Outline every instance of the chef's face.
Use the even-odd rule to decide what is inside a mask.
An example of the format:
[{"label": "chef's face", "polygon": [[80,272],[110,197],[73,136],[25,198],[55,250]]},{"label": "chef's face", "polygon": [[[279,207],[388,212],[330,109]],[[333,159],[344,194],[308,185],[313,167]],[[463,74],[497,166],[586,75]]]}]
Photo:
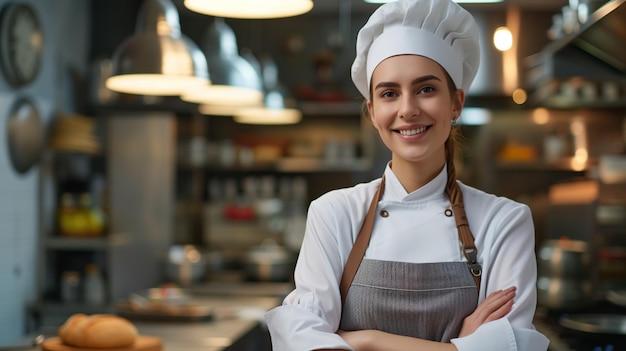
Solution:
[{"label": "chef's face", "polygon": [[382,140],[391,151],[394,164],[401,162],[421,163],[430,161],[443,164],[445,157],[445,142],[450,134],[452,120],[459,117],[464,99],[464,91],[455,89],[443,68],[433,60],[417,55],[400,55],[388,58],[381,62],[373,72],[371,80],[371,98],[367,104],[371,120]]}]

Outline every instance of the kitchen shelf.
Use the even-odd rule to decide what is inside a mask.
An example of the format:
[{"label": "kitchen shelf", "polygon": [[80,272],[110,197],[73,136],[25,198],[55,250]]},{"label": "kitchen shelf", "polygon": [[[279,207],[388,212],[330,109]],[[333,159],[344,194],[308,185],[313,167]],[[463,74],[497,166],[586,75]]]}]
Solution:
[{"label": "kitchen shelf", "polygon": [[371,167],[371,161],[366,158],[344,159],[345,160],[330,161],[318,158],[294,157],[285,157],[272,162],[254,164],[247,166],[240,165],[232,166],[214,165],[210,164],[202,166],[194,166],[186,164],[179,164],[178,168],[182,170],[192,171],[199,170],[204,170],[215,173],[238,173],[245,172],[249,173],[264,172],[297,173],[314,173],[337,172],[351,172],[368,171]]},{"label": "kitchen shelf", "polygon": [[518,171],[537,171],[541,172],[546,171],[583,172],[589,170],[595,163],[595,161],[590,159],[585,163],[576,167],[573,166],[576,162],[573,157],[565,157],[554,161],[542,160],[516,161],[506,161],[500,160],[496,162],[496,167],[501,170]]},{"label": "kitchen shelf", "polygon": [[626,84],[626,51],[622,44],[625,39],[625,33],[623,29],[623,21],[626,16],[626,0],[613,0],[607,2],[590,15],[587,22],[580,25],[579,29],[549,43],[540,52],[526,58],[524,63],[528,70],[526,79],[530,90],[535,90],[530,95],[529,104],[560,108],[577,108],[582,107],[621,108],[626,107],[626,95],[607,101],[601,98],[603,94],[598,90],[598,99],[586,101],[578,94],[574,96],[560,96],[560,84],[573,78],[594,83],[613,82],[618,86]]},{"label": "kitchen shelf", "polygon": [[360,116],[363,103],[360,99],[359,101],[337,102],[299,102],[297,105],[300,110],[305,117],[308,116]]},{"label": "kitchen shelf", "polygon": [[109,242],[106,238],[102,237],[92,238],[72,238],[54,237],[52,238],[47,238],[44,240],[44,244],[47,249],[72,250],[104,250],[109,247]]}]

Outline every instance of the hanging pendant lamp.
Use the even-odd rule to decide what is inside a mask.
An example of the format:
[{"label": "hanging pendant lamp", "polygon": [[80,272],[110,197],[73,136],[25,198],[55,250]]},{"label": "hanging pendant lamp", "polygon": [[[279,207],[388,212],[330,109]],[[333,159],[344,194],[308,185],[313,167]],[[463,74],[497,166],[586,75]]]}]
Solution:
[{"label": "hanging pendant lamp", "polygon": [[207,30],[202,47],[207,59],[209,73],[211,78],[211,83],[200,86],[195,86],[187,90],[181,95],[181,99],[188,102],[200,104],[204,106],[200,111],[206,114],[232,114],[237,107],[262,105],[263,95],[261,78],[253,66],[245,59],[239,55],[236,39],[234,32],[225,22],[223,18],[216,18]]},{"label": "hanging pendant lamp", "polygon": [[300,15],[309,12],[313,7],[313,0],[185,0],[184,4],[189,10],[203,14],[218,17],[248,19],[264,19],[290,17]]},{"label": "hanging pendant lamp", "polygon": [[238,123],[246,124],[269,125],[274,125],[297,124],[302,118],[302,113],[298,109],[287,107],[286,98],[286,92],[282,89],[278,79],[278,68],[271,58],[266,57],[261,65],[263,84],[265,89],[264,106],[240,108],[233,116],[233,120]]},{"label": "hanging pendant lamp", "polygon": [[106,87],[111,90],[131,94],[165,96],[172,96],[181,94],[187,87],[209,84],[209,79],[206,58],[194,42],[181,33],[178,12],[175,5],[169,0],[145,0],[140,9],[135,32],[132,36],[123,41],[113,54],[113,73],[106,81]]}]

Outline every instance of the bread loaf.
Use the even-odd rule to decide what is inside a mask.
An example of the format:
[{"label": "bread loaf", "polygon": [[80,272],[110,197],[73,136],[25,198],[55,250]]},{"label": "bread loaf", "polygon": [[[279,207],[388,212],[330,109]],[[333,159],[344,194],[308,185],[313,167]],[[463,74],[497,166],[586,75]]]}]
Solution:
[{"label": "bread loaf", "polygon": [[64,324],[59,328],[58,333],[61,340],[64,344],[71,346],[85,348],[115,348],[129,346],[134,343],[138,335],[137,329],[131,322],[124,318],[110,314],[95,314],[89,316],[81,313],[77,313],[68,318]]}]

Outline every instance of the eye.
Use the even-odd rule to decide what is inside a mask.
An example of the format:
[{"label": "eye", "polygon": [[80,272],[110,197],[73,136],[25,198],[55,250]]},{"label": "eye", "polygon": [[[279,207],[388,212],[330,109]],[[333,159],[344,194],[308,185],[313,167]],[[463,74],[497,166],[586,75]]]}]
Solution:
[{"label": "eye", "polygon": [[425,87],[421,87],[418,91],[418,94],[426,94],[431,93],[436,91],[436,88],[432,86],[423,86]]},{"label": "eye", "polygon": [[396,97],[397,95],[394,91],[388,90],[384,91],[380,94],[381,99],[382,98],[389,98]]}]

